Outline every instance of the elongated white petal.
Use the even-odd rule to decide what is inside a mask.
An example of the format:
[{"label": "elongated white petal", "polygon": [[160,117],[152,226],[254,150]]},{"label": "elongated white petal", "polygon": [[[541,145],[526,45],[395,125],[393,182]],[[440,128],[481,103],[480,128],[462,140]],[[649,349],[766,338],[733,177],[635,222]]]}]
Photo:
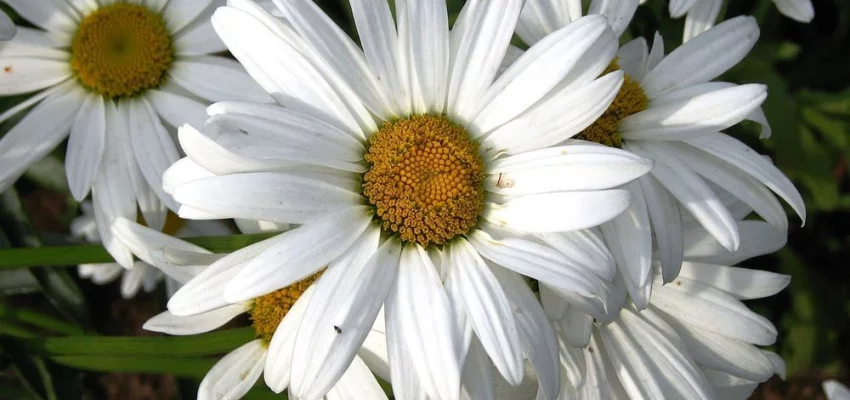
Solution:
[{"label": "elongated white petal", "polygon": [[503,204],[491,204],[485,211],[482,217],[496,225],[531,233],[559,232],[583,229],[596,226],[617,216],[627,208],[633,199],[629,191],[616,189],[591,192],[570,192],[552,193],[526,196],[510,200]]},{"label": "elongated white petal", "polygon": [[214,176],[213,173],[205,169],[188,157],[183,157],[166,170],[163,176],[163,187],[166,193],[173,195],[175,189],[184,183],[196,180]]},{"label": "elongated white petal", "polygon": [[248,306],[245,302],[241,304],[235,304],[217,309],[207,312],[189,316],[176,316],[169,311],[165,311],[157,315],[145,322],[143,329],[155,332],[160,332],[175,335],[192,335],[211,331],[220,327],[238,315],[248,311]]},{"label": "elongated white petal", "polygon": [[640,83],[646,73],[647,61],[649,54],[649,49],[645,38],[640,37],[630,41],[619,47],[616,54],[617,63],[622,71]]},{"label": "elongated white petal", "polygon": [[684,230],[683,237],[685,259],[689,261],[700,262],[723,265],[733,265],[750,258],[774,252],[783,247],[787,241],[787,232],[779,230],[767,223],[760,221],[739,221],[737,225],[741,238],[741,244],[736,251],[730,251],[726,249],[701,227]]},{"label": "elongated white petal", "polygon": [[642,177],[638,180],[645,198],[646,206],[649,213],[650,221],[655,240],[657,244],[662,270],[663,279],[665,283],[672,281],[679,273],[683,258],[682,217],[679,205],[673,197],[656,178],[650,175]]},{"label": "elongated white petal", "polygon": [[67,65],[67,61],[25,57],[11,57],[5,56],[0,58],[0,62],[5,67],[0,77],[0,95],[7,96],[29,93],[50,87],[65,81],[72,75]]},{"label": "elongated white petal", "polygon": [[175,35],[173,44],[176,54],[183,56],[192,56],[218,53],[226,51],[228,49],[214,31],[211,21],[208,19],[197,21]]},{"label": "elongated white petal", "polygon": [[560,143],[587,128],[608,108],[616,96],[623,81],[623,72],[616,71],[577,88],[569,86],[553,94],[534,106],[525,113],[497,128],[481,142],[486,152],[494,155],[503,152],[517,154],[543,148]]},{"label": "elongated white petal", "polygon": [[537,234],[537,237],[564,255],[574,263],[581,265],[609,282],[616,272],[614,259],[607,246],[601,238],[592,230],[578,230],[569,232]]},{"label": "elongated white petal", "polygon": [[399,23],[399,31],[407,33],[400,36],[402,52],[399,56],[408,58],[408,64],[414,110],[418,112],[442,112],[445,108],[450,58],[449,53],[449,29],[446,2],[438,0],[399,0],[396,4]]},{"label": "elongated white petal", "polygon": [[580,264],[576,264],[559,252],[547,246],[520,238],[512,237],[496,240],[483,230],[475,230],[469,236],[469,241],[482,256],[501,266],[512,270],[564,291],[577,293],[583,296],[590,297],[599,296],[603,289],[601,282],[593,275],[586,272],[588,268]]},{"label": "elongated white petal", "polygon": [[790,181],[777,167],[740,141],[728,135],[718,133],[699,138],[690,139],[686,142],[732,164],[761,182],[785,200],[795,211],[805,224],[806,216],[805,205],[799,193]]},{"label": "elongated white petal", "polygon": [[379,400],[384,400],[388,398],[386,394],[366,364],[359,357],[355,357],[343,376],[337,383],[328,393],[326,397],[327,400],[354,400],[364,398]]},{"label": "elongated white petal", "polygon": [[234,302],[248,300],[290,285],[307,277],[345,252],[365,230],[370,223],[369,209],[364,206],[357,206],[327,214],[321,218],[282,234],[285,238],[280,240],[277,244],[255,257],[234,277],[225,290],[225,299]]},{"label": "elongated white petal", "polygon": [[649,218],[646,202],[640,186],[636,184],[631,184],[626,187],[631,191],[635,199],[626,211],[616,217],[611,221],[601,225],[601,229],[604,234],[606,242],[617,262],[618,269],[624,278],[627,287],[636,307],[640,310],[648,305],[651,288],[652,234],[650,229]]},{"label": "elongated white petal", "polygon": [[641,86],[650,99],[666,93],[692,85],[710,81],[738,63],[749,51],[755,43],[759,35],[759,29],[754,18],[747,16],[741,16],[725,21],[718,25],[690,40],[666,56],[656,67],[649,71],[641,82]]},{"label": "elongated white petal", "polygon": [[[784,15],[799,22],[808,23],[812,21],[814,17],[814,9],[811,0],[773,0],[778,10]],[[831,400],[837,400],[834,396]],[[848,394],[848,398],[850,398],[850,394]]]},{"label": "elongated white petal", "polygon": [[174,265],[161,263],[152,253],[169,249],[200,254],[211,254],[208,250],[130,221],[123,217],[117,217],[112,224],[112,232],[118,240],[139,258],[163,271],[171,278],[181,283],[186,283],[201,271],[196,267],[175,267]]},{"label": "elongated white petal", "polygon": [[105,146],[106,114],[103,97],[99,95],[88,95],[77,114],[72,127],[67,149],[65,161],[69,187],[76,201],[82,201],[88,194],[93,183],[102,158]]},{"label": "elongated white petal", "polygon": [[683,279],[695,280],[720,289],[739,299],[753,299],[771,296],[784,289],[790,282],[790,276],[766,271],[755,270],[744,268],[690,262],[686,262],[683,266],[680,276]]},{"label": "elongated white petal", "polygon": [[172,197],[163,190],[162,179],[163,173],[180,157],[173,139],[157,117],[152,106],[145,100],[131,102],[129,119],[130,127],[130,137],[136,161],[144,177],[148,184],[167,207],[176,211],[179,206]]},{"label": "elongated white petal", "polygon": [[621,36],[628,26],[633,17],[638,5],[638,0],[593,0],[588,10],[588,14],[599,14],[605,16],[611,25],[614,32],[617,37]]},{"label": "elongated white petal", "polygon": [[468,356],[464,364],[463,377],[463,385],[461,389],[461,399],[465,400],[482,399],[492,399],[496,398],[494,378],[494,373],[491,362],[481,345],[476,339],[473,339]]},{"label": "elongated white petal", "polygon": [[462,299],[466,314],[480,342],[503,377],[513,385],[517,385],[522,381],[523,371],[522,350],[514,316],[504,290],[490,269],[472,246],[465,240],[459,239],[451,243],[448,249],[452,266],[448,276],[457,286],[458,294]]},{"label": "elongated white petal", "polygon": [[723,204],[701,178],[697,175],[675,154],[675,150],[664,143],[657,142],[651,143],[633,141],[626,145],[628,149],[646,157],[653,158],[656,162],[655,168],[651,172],[673,196],[677,198],[681,204],[685,208],[725,247],[733,251],[740,246],[740,238],[735,221]]},{"label": "elongated white petal", "polygon": [[480,102],[488,88],[495,78],[501,61],[505,53],[519,17],[523,2],[515,0],[506,1],[497,7],[489,6],[486,1],[475,0],[466,3],[460,19],[455,24],[451,33],[451,76],[449,81],[447,111],[454,117],[462,121],[470,121],[480,109]]},{"label": "elongated white petal", "polygon": [[331,263],[320,279],[314,285],[316,289],[314,298],[308,306],[298,332],[293,359],[292,381],[290,390],[295,396],[307,398],[318,398],[329,391],[344,374],[352,360],[358,360],[357,353],[375,323],[375,319],[395,279],[401,252],[401,245],[396,240],[388,240],[379,248],[380,227],[374,225],[368,229],[346,255]]},{"label": "elongated white petal", "polygon": [[722,4],[722,0],[703,0],[697,2],[687,13],[683,35],[683,43],[704,32],[713,26],[718,15]]},{"label": "elongated white petal", "polygon": [[206,9],[214,0],[196,0],[194,1],[169,1],[162,13],[164,19],[171,32],[176,32],[188,25]]},{"label": "elongated white petal", "polygon": [[152,90],[146,92],[145,97],[155,109],[157,114],[169,125],[176,128],[186,124],[202,127],[206,118],[205,106],[196,100],[185,96],[162,90]]},{"label": "elongated white petal", "polygon": [[247,101],[268,102],[272,100],[247,74],[237,63],[230,64],[232,60],[209,56],[182,59],[176,61],[169,70],[169,76],[174,79],[176,83],[193,93],[211,102],[227,100],[242,99]]},{"label": "elongated white petal", "polygon": [[525,43],[530,45],[539,41],[547,35],[561,28],[582,17],[582,6],[581,1],[573,0],[527,0],[523,8],[520,21],[517,27],[517,34]]},{"label": "elongated white petal", "polygon": [[264,371],[264,379],[269,388],[278,393],[283,392],[290,384],[293,360],[293,353],[298,330],[307,306],[313,298],[315,291],[315,286],[311,285],[298,298],[276,328],[269,344]]},{"label": "elongated white petal", "polygon": [[701,0],[671,0],[668,7],[668,11],[673,18],[679,18],[682,16],[696,4]]},{"label": "elongated white petal", "polygon": [[393,113],[399,113],[403,111],[406,100],[400,102],[394,97],[410,98],[404,91],[405,89],[399,76],[401,72],[399,68],[399,48],[398,37],[392,14],[388,3],[381,0],[354,0],[350,2],[352,13],[365,57],[366,62],[374,74],[382,90],[390,99]]},{"label": "elongated white petal", "polygon": [[361,203],[361,195],[328,183],[293,174],[270,172],[258,172],[256,173],[235,174],[202,179],[184,184],[176,188],[174,192],[175,199],[179,202],[205,212],[232,217],[286,223],[302,224],[321,217],[330,212],[335,212]]},{"label": "elongated white petal", "polygon": [[668,101],[656,107],[651,101],[648,109],[629,116],[623,119],[618,127],[623,139],[662,140],[679,140],[719,131],[734,125],[743,120],[760,106],[767,96],[767,87],[759,84],[747,84],[717,90],[674,101]]},{"label": "elongated white petal", "polygon": [[266,350],[262,340],[258,339],[246,344],[229,353],[213,366],[203,379],[198,389],[198,400],[208,400],[228,398],[240,398],[248,392],[262,373],[266,356]]},{"label": "elongated white petal", "polygon": [[614,43],[615,39],[603,16],[587,16],[548,36],[530,48],[506,71],[492,85],[482,101],[482,108],[473,121],[473,125],[482,133],[487,132],[510,120],[523,112],[543,97],[567,75],[579,59],[601,38]]},{"label": "elongated white petal", "polygon": [[31,23],[63,39],[70,41],[71,37],[75,31],[78,24],[79,17],[73,8],[66,2],[57,2],[50,0],[9,0],[7,2],[18,14]]},{"label": "elongated white petal", "polygon": [[[402,252],[401,262],[396,278],[396,282],[387,299],[386,310],[386,325],[390,351],[390,361],[394,382],[398,373],[405,374],[413,372],[429,397],[437,399],[450,399],[459,397],[460,387],[460,361],[456,352],[459,335],[452,326],[451,305],[434,266],[425,252],[417,245],[408,245]],[[403,372],[395,370],[406,367],[393,362],[394,347],[400,344],[406,348],[413,371]]]}]

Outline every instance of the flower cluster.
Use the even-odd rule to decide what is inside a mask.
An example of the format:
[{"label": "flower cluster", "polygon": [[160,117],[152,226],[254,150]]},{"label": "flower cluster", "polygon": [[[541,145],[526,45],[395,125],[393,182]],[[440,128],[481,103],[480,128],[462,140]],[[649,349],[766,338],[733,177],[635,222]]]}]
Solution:
[{"label": "flower cluster", "polygon": [[[116,263],[80,266],[80,274],[102,283],[123,274],[125,297],[167,275],[174,290],[166,311],[147,322],[144,329],[176,335],[193,335],[218,328],[247,312],[257,338],[223,357],[200,384],[199,398],[241,398],[262,375],[267,387],[299,399],[387,399],[379,380],[389,382],[397,399],[743,399],[774,374],[785,375],[782,358],[761,348],[775,343],[777,328],[741,301],[774,295],[789,284],[789,276],[735,267],[738,262],[782,248],[789,224],[782,200],[805,222],[805,205],[791,181],[765,157],[725,131],[747,119],[761,125],[762,139],[772,134],[761,107],[768,94],[765,84],[715,81],[744,58],[760,37],[754,18],[742,15],[716,24],[721,0],[669,1],[671,17],[687,16],[683,45],[666,52],[662,36],[619,43],[639,5],[637,0],[593,0],[584,14],[580,0],[468,0],[452,24],[444,0],[350,0],[357,43],[311,0],[228,0],[226,7],[213,0],[127,1],[6,0],[13,10],[38,28],[17,27],[17,35],[2,47],[1,95],[33,94],[0,116],[0,122],[24,115],[0,141],[0,190],[8,188],[33,164],[68,137],[65,161],[70,191],[78,202],[91,195],[86,218],[75,223],[75,234],[103,243]],[[234,220],[242,232],[280,232],[270,238],[225,255],[171,237],[184,225],[166,223],[176,215],[187,220]],[[774,0],[781,12],[803,22],[813,19],[809,0]],[[230,229],[219,224],[194,231],[226,235]],[[0,19],[0,37],[15,34]]]}]

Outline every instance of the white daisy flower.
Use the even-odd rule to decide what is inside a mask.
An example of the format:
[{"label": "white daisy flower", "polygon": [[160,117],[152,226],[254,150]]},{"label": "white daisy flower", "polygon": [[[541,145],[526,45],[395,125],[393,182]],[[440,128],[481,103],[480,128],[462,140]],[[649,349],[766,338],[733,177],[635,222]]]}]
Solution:
[{"label": "white daisy flower", "polygon": [[[651,263],[654,241],[661,261],[664,281],[675,279],[682,261],[681,227],[683,218],[695,218],[726,248],[733,250],[739,246],[740,238],[733,215],[722,199],[728,193],[747,204],[766,220],[780,229],[787,229],[787,216],[771,190],[788,202],[805,222],[805,210],[802,198],[792,184],[774,165],[741,142],[721,132],[745,119],[751,119],[763,124],[763,137],[769,136],[770,130],[760,106],[767,94],[765,86],[756,84],[739,85],[711,81],[741,60],[753,46],[758,36],[758,27],[751,17],[740,17],[724,22],[665,56],[661,37],[656,35],[651,52],[643,37],[622,45],[611,68],[624,70],[626,78],[615,101],[598,121],[574,137],[625,149],[656,162],[652,173],[627,186],[637,199],[626,212],[600,227],[632,298],[639,309],[647,306],[651,291]],[[524,12],[520,25],[527,31],[536,25],[545,33],[550,25],[540,18],[548,13]],[[568,0],[535,0],[551,9],[559,5],[570,4]],[[624,12],[612,11],[610,15],[631,15]],[[521,35],[533,41],[538,35]],[[565,17],[560,22],[570,24]]]},{"label": "white daisy flower", "polygon": [[[720,11],[723,0],[669,0],[669,12],[672,18],[680,18],[684,15],[686,17],[683,35],[683,41],[688,41],[697,35],[710,29],[715,23]],[[798,22],[809,23],[814,17],[814,9],[811,0],[773,0],[780,13]]]},{"label": "white daisy flower", "polygon": [[16,27],[13,22],[6,13],[0,11],[0,41],[6,41],[12,39],[15,35],[17,31]]},{"label": "white daisy flower", "polygon": [[[143,327],[147,330],[175,335],[193,335],[215,330],[240,314],[249,313],[256,335],[256,339],[232,351],[213,366],[202,381],[198,391],[198,399],[238,399],[248,392],[262,373],[267,385],[278,394],[288,386],[296,335],[306,308],[314,291],[313,284],[322,272],[308,278],[260,297],[236,303],[218,302],[219,306],[208,311],[178,316],[166,311],[148,320]],[[184,283],[201,274],[213,262],[233,256],[214,254],[200,247],[119,217],[112,226],[113,233],[138,256],[180,283]],[[390,379],[383,321],[378,321],[341,378],[327,394],[325,399],[388,399],[371,370],[386,380]]]},{"label": "white daisy flower", "polygon": [[297,334],[290,391],[298,398],[315,399],[325,394],[347,368],[384,303],[394,389],[398,397],[458,398],[462,363],[473,336],[509,382],[517,385],[523,376],[522,352],[555,352],[554,344],[528,340],[511,308],[512,299],[488,261],[548,284],[601,312],[611,278],[607,272],[576,267],[571,231],[596,226],[627,209],[632,195],[618,187],[646,173],[652,164],[627,152],[590,143],[557,144],[588,126],[607,108],[622,84],[621,71],[599,77],[616,52],[616,39],[602,16],[585,17],[536,44],[496,79],[523,3],[518,0],[501,2],[469,1],[451,32],[443,0],[396,1],[397,26],[386,1],[352,1],[362,50],[312,2],[301,0],[276,2],[291,27],[277,20],[250,1],[234,0],[213,15],[213,25],[233,54],[282,107],[233,102],[211,105],[203,133],[187,125],[180,130],[180,142],[188,156],[165,172],[164,187],[181,203],[180,216],[195,218],[242,218],[301,225],[295,229],[220,261],[177,293],[169,303],[169,311],[182,315],[207,311],[221,303],[250,300],[298,282],[326,266]]},{"label": "white daisy flower", "polygon": [[[639,311],[630,304],[610,321],[600,321],[576,309],[555,294],[541,288],[541,299],[545,310],[557,327],[563,378],[562,391],[559,398],[566,399],[747,399],[757,385],[776,374],[784,377],[784,363],[778,355],[757,348],[775,343],[777,331],[770,321],[748,309],[742,301],[770,296],[782,290],[790,281],[790,276],[729,266],[744,259],[772,252],[785,245],[786,234],[761,221],[741,221],[742,243],[738,252],[730,252],[718,244],[700,227],[685,230],[686,253],[680,276],[664,285],[657,262],[649,308]],[[524,386],[515,392],[495,383],[497,398],[534,399],[536,390],[534,369],[529,369]],[[495,385],[492,380],[478,385]]]},{"label": "white daisy flower", "polygon": [[[108,284],[121,276],[120,290],[123,298],[128,299],[134,297],[141,288],[146,292],[152,292],[163,278],[163,274],[149,263],[143,260],[136,260],[129,270],[116,263],[82,264],[78,266],[78,273],[81,278],[87,278],[99,285]],[[180,219],[170,212],[162,230],[168,235],[174,235],[180,237],[226,235],[232,233],[226,225],[218,221],[188,221]],[[84,214],[76,218],[71,222],[70,229],[73,236],[83,239],[90,243],[101,243],[100,237],[95,220],[94,210],[89,200],[80,204]],[[166,280],[167,294],[173,294],[179,286],[172,280]]]},{"label": "white daisy flower", "polygon": [[167,207],[177,210],[177,203],[162,190],[161,173],[180,157],[170,129],[186,122],[202,123],[206,104],[223,99],[271,100],[234,60],[208,55],[226,50],[213,31],[209,20],[214,0],[127,1],[7,0],[8,4],[25,19],[42,29],[19,28],[17,36],[1,49],[0,95],[36,94],[0,115],[1,122],[29,109],[26,115],[0,141],[0,190],[7,188],[34,162],[50,151],[70,135],[65,161],[70,190],[76,200],[84,200],[91,188],[98,230],[108,251],[125,269],[134,265],[129,250],[119,245],[109,231],[109,223],[118,216],[135,220],[138,207],[151,227],[159,228],[164,223]]},{"label": "white daisy flower", "polygon": [[823,388],[828,400],[850,400],[850,389],[846,386],[835,380],[828,380],[823,382]]}]

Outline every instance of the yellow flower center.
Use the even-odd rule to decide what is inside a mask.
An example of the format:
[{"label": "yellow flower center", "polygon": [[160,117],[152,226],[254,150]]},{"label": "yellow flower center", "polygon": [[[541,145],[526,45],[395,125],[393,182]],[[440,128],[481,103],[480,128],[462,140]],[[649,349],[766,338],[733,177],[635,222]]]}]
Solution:
[{"label": "yellow flower center", "polygon": [[308,288],[320,277],[322,272],[319,272],[289,286],[270,293],[255,299],[250,313],[250,317],[257,337],[261,339],[266,343],[270,343],[273,336],[280,323],[295,303]]},{"label": "yellow flower center", "polygon": [[483,207],[484,193],[482,182],[484,178],[484,164],[478,151],[478,144],[472,140],[462,127],[439,115],[419,115],[405,119],[384,123],[380,129],[372,138],[364,158],[370,166],[363,179],[363,193],[374,207],[384,230],[392,234],[396,234],[404,241],[417,243],[423,246],[443,243],[459,235],[467,233],[476,224]]},{"label": "yellow flower center", "polygon": [[[622,138],[619,133],[619,124],[626,117],[646,109],[648,105],[648,98],[638,83],[628,75],[624,75],[624,82],[614,100],[601,117],[574,138],[590,141],[613,147],[622,147]],[[615,58],[603,74],[609,73],[620,69]]]},{"label": "yellow flower center", "polygon": [[143,6],[129,3],[117,3],[97,9],[81,22],[71,44],[71,67],[75,75],[82,85],[92,91],[110,98],[133,96],[160,85],[173,61],[172,38],[162,17]]}]

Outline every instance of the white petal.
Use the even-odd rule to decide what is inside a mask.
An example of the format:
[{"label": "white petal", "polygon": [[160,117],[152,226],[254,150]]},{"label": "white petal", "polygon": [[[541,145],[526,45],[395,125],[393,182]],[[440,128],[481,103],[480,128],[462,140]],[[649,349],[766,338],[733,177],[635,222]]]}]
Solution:
[{"label": "white petal", "polygon": [[347,400],[366,399],[383,400],[387,399],[387,395],[365,363],[359,357],[355,357],[353,361],[342,377],[332,389],[327,393],[326,400]]},{"label": "white petal", "polygon": [[266,356],[266,350],[262,340],[258,339],[246,344],[229,353],[218,362],[214,366],[205,376],[198,389],[198,400],[229,399],[239,399],[247,393],[262,374]]},{"label": "white petal", "polygon": [[650,220],[652,230],[657,245],[662,271],[663,279],[665,283],[672,281],[679,273],[682,264],[683,256],[682,219],[680,207],[676,200],[656,178],[650,175],[642,177],[638,180],[642,190]]},{"label": "white petal", "polygon": [[298,298],[278,325],[269,344],[264,371],[264,378],[267,385],[276,393],[280,393],[289,386],[292,369],[292,358],[298,329],[303,318],[305,311],[315,292],[315,286],[311,285]]},{"label": "white petal", "polygon": [[522,7],[522,1],[508,0],[496,7],[487,6],[485,1],[471,1],[467,2],[462,13],[451,32],[451,76],[448,88],[447,112],[453,117],[465,122],[471,120],[480,108],[479,103],[496,76],[501,61],[504,56]]},{"label": "white petal", "polygon": [[364,206],[356,206],[332,213],[327,213],[324,217],[282,234],[282,239],[272,247],[255,257],[228,283],[225,293],[225,299],[234,302],[248,300],[290,285],[307,277],[345,252],[365,230],[371,221],[368,208]]},{"label": "white petal", "polygon": [[741,238],[741,244],[737,251],[731,252],[722,246],[710,235],[700,227],[692,229],[688,229],[683,232],[683,240],[685,252],[685,259],[689,261],[700,262],[723,265],[733,265],[750,258],[775,252],[784,246],[787,241],[787,232],[780,230],[762,221],[738,221],[738,228]]},{"label": "white petal", "polygon": [[75,119],[71,132],[66,152],[66,171],[68,175],[68,183],[72,194],[77,201],[82,201],[88,194],[97,172],[102,158],[105,145],[106,117],[103,97],[99,95],[88,95],[85,99]]},{"label": "white petal", "polygon": [[[386,325],[390,351],[390,364],[393,371],[392,377],[395,383],[398,373],[407,374],[413,373],[429,397],[437,399],[450,399],[458,397],[460,390],[460,361],[456,352],[459,333],[452,327],[451,304],[435,268],[427,254],[417,245],[409,245],[403,249],[401,261],[396,278],[396,282],[387,299],[386,308]],[[410,366],[397,363],[394,355],[399,351],[394,348],[400,345],[406,349],[413,371],[397,371]]]},{"label": "white petal", "polygon": [[[720,89],[657,105],[650,101],[649,106],[646,110],[628,116],[620,122],[619,131],[622,137],[629,140],[679,140],[719,131],[737,124],[757,109],[767,97],[767,87],[759,84],[747,84]],[[689,91],[693,88],[686,88],[681,90]]]},{"label": "white petal", "polygon": [[496,399],[494,376],[492,363],[478,341],[473,339],[469,353],[464,364],[463,377],[463,385],[461,389],[461,395],[460,399],[466,400],[483,399]]},{"label": "white petal", "polygon": [[510,120],[526,110],[543,97],[561,81],[592,46],[595,52],[597,39],[603,39],[605,44],[615,43],[615,38],[603,16],[587,16],[548,36],[530,48],[503,74],[491,86],[481,102],[482,108],[472,123],[480,133],[487,132]]},{"label": "white petal", "polygon": [[703,0],[697,2],[688,12],[686,18],[683,36],[683,43],[704,32],[713,26],[718,15],[722,4],[722,0]]},{"label": "white petal", "polygon": [[500,240],[496,240],[482,230],[475,230],[469,236],[470,241],[481,255],[499,265],[517,272],[564,291],[577,293],[583,296],[590,297],[599,296],[604,289],[596,276],[588,273],[588,268],[581,264],[576,264],[559,252],[547,246],[516,237],[510,237]]},{"label": "white petal", "polygon": [[667,316],[694,327],[735,339],[758,345],[769,345],[774,343],[777,333],[776,329],[770,321],[747,308],[744,304],[725,292],[697,281],[677,280],[672,283],[664,286],[656,285],[654,289],[652,304]]},{"label": "white petal", "polygon": [[346,254],[330,264],[316,284],[315,294],[308,306],[298,332],[293,359],[292,381],[290,391],[295,397],[318,398],[329,391],[344,374],[352,360],[359,361],[356,355],[371,329],[387,294],[394,282],[402,248],[396,240],[388,240],[379,248],[380,227],[374,225],[368,229]]},{"label": "white petal", "polygon": [[177,32],[195,20],[209,5],[213,3],[213,0],[199,0],[187,1],[173,0],[168,2],[165,8],[162,12],[163,17],[168,27],[171,32]]},{"label": "white petal", "polygon": [[166,193],[173,194],[175,189],[182,184],[196,180],[214,176],[214,174],[200,166],[188,157],[183,157],[166,170],[163,176],[163,187]]},{"label": "white petal", "polygon": [[0,41],[7,41],[11,39],[15,36],[17,30],[14,23],[8,16],[5,12],[0,12]]},{"label": "white petal", "polygon": [[[814,17],[814,9],[811,0],[773,0],[777,8],[782,14],[796,21],[801,22],[808,23],[812,21]],[[837,400],[836,398],[832,398],[832,400]]]},{"label": "white petal", "polygon": [[579,230],[570,232],[539,234],[536,236],[563,254],[574,263],[581,265],[609,282],[613,278],[616,272],[614,259],[607,246],[601,238],[592,230]]},{"label": "white petal", "polygon": [[628,207],[632,200],[632,196],[628,191],[616,189],[590,192],[567,192],[543,194],[526,196],[510,200],[503,204],[490,204],[483,214],[483,218],[496,225],[531,233],[557,232],[584,229],[598,225],[613,218],[621,213]]},{"label": "white petal", "polygon": [[160,200],[169,208],[176,211],[179,207],[173,198],[162,189],[162,175],[180,157],[172,137],[161,123],[153,108],[145,99],[130,103],[130,136],[135,157],[144,178]]},{"label": "white petal", "polygon": [[634,79],[641,82],[646,72],[647,60],[649,56],[649,49],[645,38],[639,37],[628,42],[621,46],[617,51],[616,55],[617,63],[621,70]]},{"label": "white petal", "polygon": [[805,205],[799,193],[787,177],[774,165],[746,145],[734,138],[724,134],[718,133],[688,140],[686,142],[732,164],[757,179],[785,200],[796,212],[805,224],[806,216]]},{"label": "white petal", "polygon": [[759,35],[759,30],[754,17],[740,16],[726,21],[718,25],[690,40],[666,56],[655,68],[648,72],[642,81],[641,86],[650,99],[671,91],[712,80],[739,62],[749,51],[755,43]]},{"label": "white petal", "polygon": [[652,161],[618,149],[593,145],[568,145],[533,151],[515,156],[501,158],[491,163],[485,181],[485,189],[491,192],[512,196],[565,191],[588,191],[615,188],[629,182],[649,172],[653,165]]},{"label": "white petal", "polygon": [[593,317],[579,310],[575,307],[569,307],[564,314],[559,324],[564,340],[574,347],[587,347],[591,338],[593,326]]},{"label": "white petal", "polygon": [[669,3],[668,10],[672,18],[679,18],[684,15],[687,11],[701,0],[671,0]]},{"label": "white petal", "polygon": [[[405,94],[399,74],[401,71],[399,67],[399,48],[398,37],[392,14],[388,3],[382,0],[354,0],[350,2],[352,13],[366,61],[382,89],[390,98],[394,112],[401,112],[404,108],[409,95]],[[399,102],[396,98],[406,99]]]},{"label": "white petal", "polygon": [[112,224],[112,232],[118,240],[139,258],[163,271],[171,278],[181,283],[186,283],[198,273],[200,269],[193,267],[174,267],[173,265],[160,263],[152,253],[169,249],[200,254],[211,254],[208,250],[128,220],[122,217],[117,217]]},{"label": "white petal", "polygon": [[560,361],[558,355],[558,343],[553,329],[540,303],[528,286],[519,275],[496,268],[493,272],[503,287],[512,307],[523,351],[526,356],[534,367],[537,374],[541,392],[544,399],[556,399],[560,390]]},{"label": "white petal", "polygon": [[599,14],[605,16],[611,25],[614,32],[617,37],[621,36],[628,26],[632,19],[637,8],[638,4],[638,0],[593,0],[588,10],[588,14]]},{"label": "white petal", "polygon": [[441,0],[397,0],[396,5],[396,14],[399,21],[399,32],[405,32],[400,37],[402,52],[399,56],[408,58],[411,88],[414,110],[418,112],[441,112],[445,109],[449,64],[449,29],[446,3]]},{"label": "white petal", "polygon": [[154,108],[159,116],[169,125],[173,127],[179,127],[184,124],[188,124],[199,127],[204,125],[206,117],[205,105],[193,99],[180,95],[166,91],[158,90],[148,90],[145,97]]},{"label": "white petal", "polygon": [[74,9],[66,1],[58,2],[51,0],[7,0],[8,5],[25,19],[31,23],[46,30],[55,35],[67,40],[69,42],[77,27],[79,18]]},{"label": "white petal", "polygon": [[560,143],[587,128],[608,108],[620,90],[623,79],[623,72],[615,71],[580,87],[568,86],[549,96],[518,117],[497,128],[483,140],[482,145],[486,153],[493,154],[505,153],[516,154],[540,149]]},{"label": "white petal", "polygon": [[388,361],[391,368],[391,378],[393,394],[396,398],[401,399],[426,400],[428,396],[425,392],[416,371],[411,355],[408,351],[407,344],[404,339],[404,333],[400,328],[390,327],[391,307],[389,303],[386,307],[387,311],[385,314],[387,326],[386,333],[386,339],[388,350]]},{"label": "white petal", "polygon": [[750,381],[729,374],[725,372],[717,371],[709,369],[705,369],[704,374],[714,389],[718,398],[729,399],[746,399],[750,397],[759,384],[759,382]]},{"label": "white petal", "polygon": [[514,316],[504,290],[490,269],[467,240],[459,239],[450,244],[449,251],[451,266],[448,279],[453,281],[452,285],[457,285],[458,294],[462,299],[466,314],[480,342],[503,377],[514,386],[522,382],[523,372],[522,350]]},{"label": "white petal", "polygon": [[202,179],[183,184],[174,190],[175,199],[180,203],[208,213],[230,217],[270,221],[274,222],[302,224],[323,216],[358,204],[362,201],[360,195],[332,184],[293,174],[273,172],[259,172],[219,176]]},{"label": "white petal", "polygon": [[627,210],[609,222],[601,225],[601,229],[604,234],[606,242],[615,258],[618,269],[623,276],[627,287],[636,307],[640,310],[647,306],[651,289],[651,283],[652,239],[646,202],[640,186],[634,183],[626,186],[633,193],[634,201]]},{"label": "white petal", "polygon": [[294,1],[275,1],[287,20],[292,25],[304,41],[306,46],[316,53],[316,63],[325,65],[326,70],[337,76],[330,79],[339,79],[337,86],[339,92],[346,91],[350,93],[340,93],[355,110],[361,119],[369,119],[369,115],[364,110],[355,109],[365,107],[377,115],[388,115],[389,106],[377,80],[367,64],[363,53],[340,27],[336,25],[320,8],[311,1],[298,0]]},{"label": "white petal", "polygon": [[231,60],[209,56],[180,59],[174,62],[169,70],[169,75],[179,85],[196,95],[212,102],[227,100],[241,100],[261,102],[270,102],[271,98],[257,85],[237,63],[230,63]]},{"label": "white petal", "polygon": [[32,163],[41,158],[62,141],[71,129],[76,115],[84,98],[84,93],[72,86],[55,91],[33,109],[0,139],[0,191],[4,190],[13,184],[17,179]]},{"label": "white petal", "polygon": [[238,315],[248,311],[248,304],[245,303],[241,304],[235,304],[217,309],[207,312],[189,316],[176,316],[169,311],[165,311],[155,316],[144,323],[143,329],[155,332],[160,332],[172,335],[193,335],[211,331],[220,327]]},{"label": "white petal", "polygon": [[706,183],[698,176],[675,154],[675,150],[665,143],[661,142],[655,142],[631,141],[626,147],[637,154],[654,159],[657,163],[651,174],[660,181],[671,194],[678,199],[682,206],[688,210],[726,249],[737,249],[740,243],[740,238],[735,221],[729,212]]},{"label": "white petal", "polygon": [[3,70],[0,74],[0,95],[7,96],[30,93],[56,85],[68,79],[71,74],[67,61],[24,57],[0,57],[0,62],[3,66]]},{"label": "white petal", "polygon": [[221,40],[217,36],[209,18],[197,20],[192,24],[174,36],[173,46],[176,54],[183,56],[191,56],[218,53],[227,51],[227,48]]},{"label": "white petal", "polygon": [[522,11],[520,22],[517,27],[517,35],[526,43],[530,45],[542,40],[545,36],[561,28],[582,17],[582,5],[580,0],[527,0]]},{"label": "white petal", "polygon": [[683,265],[680,278],[698,281],[713,286],[726,292],[739,299],[753,299],[771,296],[784,289],[790,282],[791,276],[764,271],[710,264],[688,262]]}]

